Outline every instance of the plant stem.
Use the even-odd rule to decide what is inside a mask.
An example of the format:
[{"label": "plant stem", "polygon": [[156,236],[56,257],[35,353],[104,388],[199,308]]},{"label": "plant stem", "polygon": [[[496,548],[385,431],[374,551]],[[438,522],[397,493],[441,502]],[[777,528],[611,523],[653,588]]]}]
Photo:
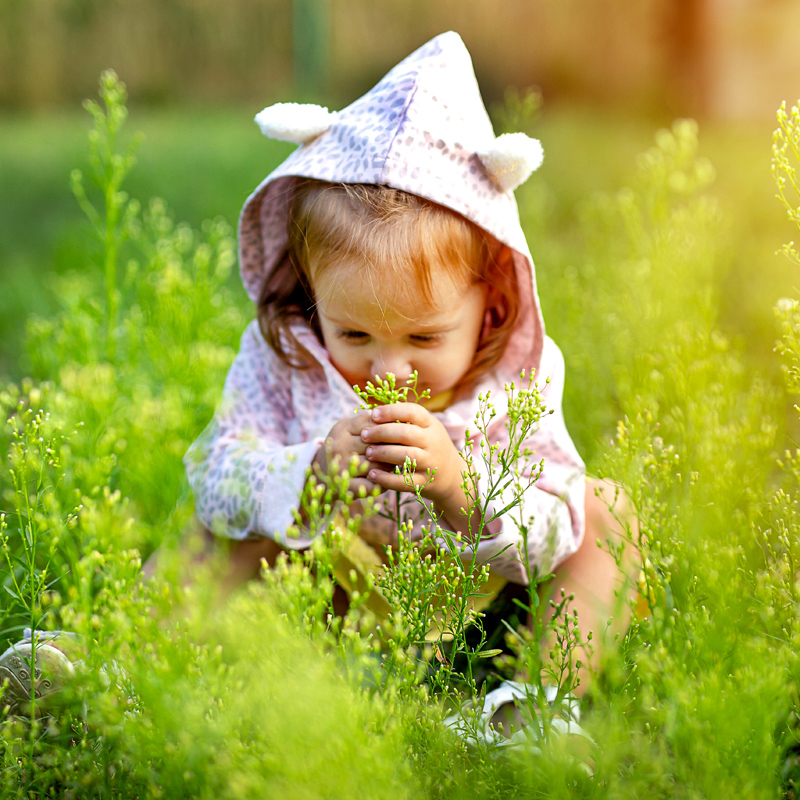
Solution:
[{"label": "plant stem", "polygon": [[117,323],[116,283],[117,241],[116,236],[117,210],[114,204],[115,187],[109,184],[106,188],[106,206],[107,210],[104,249],[104,258],[107,313],[107,331],[106,352],[108,361],[113,361],[115,356],[115,338]]},{"label": "plant stem", "polygon": [[395,521],[398,527],[398,531],[402,527],[401,510],[401,494],[398,490],[395,493]]}]

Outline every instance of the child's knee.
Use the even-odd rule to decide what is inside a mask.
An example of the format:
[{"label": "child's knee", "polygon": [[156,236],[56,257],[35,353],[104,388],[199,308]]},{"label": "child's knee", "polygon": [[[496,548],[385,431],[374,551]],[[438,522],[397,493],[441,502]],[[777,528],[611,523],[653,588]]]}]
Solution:
[{"label": "child's knee", "polygon": [[604,548],[611,547],[617,550],[621,548],[625,564],[632,568],[640,563],[640,556],[636,544],[637,520],[627,495],[622,487],[610,480],[590,478],[586,481],[585,504],[586,526],[583,546],[596,547],[598,539]]},{"label": "child's knee", "polygon": [[256,577],[260,572],[264,562],[270,567],[275,566],[278,556],[285,550],[272,539],[263,538],[259,539],[240,541],[232,541],[224,544],[228,551],[228,566],[230,571],[241,576],[245,580]]},{"label": "child's knee", "polygon": [[218,559],[213,569],[213,579],[220,591],[220,599],[223,600],[250,581],[258,578],[264,565],[274,567],[283,549],[274,540],[266,538],[241,541],[222,539],[207,532],[207,536],[212,540],[210,544]]},{"label": "child's knee", "polygon": [[597,536],[602,541],[609,537],[616,539],[625,535],[635,520],[627,496],[622,487],[609,480],[590,478],[586,480],[585,499],[586,530],[588,535],[590,531],[596,532]]},{"label": "child's knee", "polygon": [[[205,582],[209,579],[220,585],[225,596],[245,583],[259,576],[263,564],[274,567],[283,548],[272,539],[264,538],[241,541],[216,536],[196,518],[185,531],[177,551],[161,548],[155,551],[145,564],[142,571],[143,577],[147,579],[159,574],[170,579],[175,578],[181,584],[187,586],[193,584],[202,575]],[[177,574],[173,574],[177,564]]]}]

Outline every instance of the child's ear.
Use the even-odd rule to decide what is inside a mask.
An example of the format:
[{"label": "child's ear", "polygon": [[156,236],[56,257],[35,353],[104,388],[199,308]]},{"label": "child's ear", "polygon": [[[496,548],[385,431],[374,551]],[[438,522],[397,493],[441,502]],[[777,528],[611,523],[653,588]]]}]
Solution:
[{"label": "child's ear", "polygon": [[513,260],[514,262],[513,251],[507,245],[499,244],[497,253],[495,259],[498,265],[504,273],[513,271]]},{"label": "child's ear", "polygon": [[504,295],[503,288],[514,273],[514,262],[513,251],[507,246],[496,241],[490,256],[490,261],[485,279],[489,287],[489,292],[487,296],[487,307],[492,307],[493,303],[490,302],[490,298],[496,300]]},{"label": "child's ear", "polygon": [[491,327],[498,327],[506,317],[508,313],[508,293],[515,280],[514,275],[514,258],[512,249],[498,242],[491,255],[491,260],[484,280],[488,286],[486,298],[486,315]]}]

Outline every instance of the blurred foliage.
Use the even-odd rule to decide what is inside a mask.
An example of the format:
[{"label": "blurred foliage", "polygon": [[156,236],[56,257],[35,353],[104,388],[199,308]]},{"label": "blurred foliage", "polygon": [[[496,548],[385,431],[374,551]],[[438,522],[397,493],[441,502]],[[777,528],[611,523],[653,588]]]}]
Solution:
[{"label": "blurred foliage", "polygon": [[129,76],[137,99],[155,104],[185,100],[234,100],[262,95],[265,99],[291,84],[291,1],[281,0],[266,3],[255,0],[232,0],[223,6],[213,0],[120,0],[114,3],[103,0],[4,0],[0,7],[0,107],[25,108],[75,103],[90,92],[99,71],[109,65]]},{"label": "blurred foliage", "polygon": [[[0,120],[0,254],[3,264],[3,292],[0,298],[0,373],[17,377],[30,373],[30,365],[20,358],[20,344],[26,316],[33,311],[43,316],[56,310],[53,291],[46,288],[52,277],[74,271],[94,274],[98,269],[98,244],[93,244],[87,220],[67,189],[74,166],[90,171],[85,144],[88,127],[86,116],[62,114],[40,118],[8,117]],[[265,139],[258,131],[249,112],[217,109],[213,112],[169,112],[142,114],[137,129],[142,131],[146,145],[137,152],[138,161],[125,186],[133,198],[154,195],[166,198],[178,217],[198,228],[205,219],[221,216],[233,227],[244,198],[276,164],[290,152],[291,146]],[[238,278],[229,283],[242,301],[245,297]],[[122,130],[119,145],[126,148],[133,139]]]},{"label": "blurred foliage", "polygon": [[[279,99],[325,100],[325,104],[349,102],[353,95],[426,40],[456,25],[481,63],[485,96],[499,98],[505,85],[531,69],[531,50],[521,38],[510,40],[494,9],[476,0],[443,0],[435,4],[412,0],[377,4],[360,0],[250,0],[164,0],[4,0],[0,6],[0,108],[42,108],[75,103],[91,91],[97,73],[108,66],[126,75],[133,99],[148,104],[247,102],[266,103]],[[505,17],[520,29],[537,30],[536,21],[547,11],[524,0],[506,0]],[[620,31],[631,17],[641,23],[653,13],[619,15]]]},{"label": "blurred foliage", "polygon": [[[2,449],[13,456],[0,470],[3,647],[27,624],[66,628],[83,635],[84,669],[39,721],[0,717],[0,797],[406,797],[794,797],[800,782],[800,619],[798,597],[800,460],[794,446],[785,454],[786,413],[797,391],[800,318],[796,297],[777,303],[779,355],[763,370],[746,350],[734,311],[760,301],[761,295],[723,290],[739,268],[742,212],[729,217],[730,198],[711,194],[715,171],[700,151],[697,126],[684,120],[656,133],[654,144],[626,168],[622,189],[602,191],[601,169],[618,175],[624,129],[579,131],[563,117],[550,122],[554,142],[540,176],[518,193],[525,226],[540,262],[540,288],[550,331],[563,346],[569,375],[565,411],[590,468],[622,483],[638,521],[627,533],[644,558],[640,585],[645,611],[609,649],[586,702],[585,724],[595,740],[593,781],[580,772],[564,738],[545,741],[542,755],[472,749],[442,726],[446,698],[427,691],[432,655],[413,648],[396,650],[387,676],[368,614],[336,625],[326,616],[332,588],[300,558],[220,607],[202,579],[182,588],[183,553],[170,557],[170,545],[183,538],[192,510],[180,458],[210,417],[250,308],[232,287],[234,232],[222,217],[196,225],[178,222],[161,199],[131,206],[130,196],[110,198],[84,186],[100,220],[112,209],[128,208],[127,241],[109,243],[105,224],[86,228],[74,244],[79,269],[50,276],[50,313],[29,315],[21,342],[28,378],[7,384],[0,394]],[[165,580],[140,581],[141,557],[164,543]],[[798,166],[776,138],[776,178]],[[566,177],[577,181],[579,198],[559,196]],[[784,136],[797,136],[795,111],[784,118]],[[603,146],[610,157],[578,178]],[[761,198],[754,192],[741,207],[753,211]],[[598,145],[582,157],[575,140]],[[758,216],[781,216],[774,202]],[[768,175],[766,139],[760,167]]]}]

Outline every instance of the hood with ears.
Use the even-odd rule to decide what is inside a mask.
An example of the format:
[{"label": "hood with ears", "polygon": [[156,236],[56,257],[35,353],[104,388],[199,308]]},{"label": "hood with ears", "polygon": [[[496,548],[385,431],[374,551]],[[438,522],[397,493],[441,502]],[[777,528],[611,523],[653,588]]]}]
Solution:
[{"label": "hood with ears", "polygon": [[280,104],[264,110],[256,119],[267,136],[302,143],[247,199],[239,223],[240,270],[247,293],[254,301],[287,250],[287,217],[294,179],[299,177],[331,182],[380,184],[420,196],[463,215],[513,251],[520,296],[520,316],[497,369],[512,378],[522,369],[538,368],[543,346],[544,328],[536,291],[534,267],[520,222],[513,190],[542,162],[539,142],[517,133],[496,138],[481,98],[470,56],[459,35],[450,31],[434,38],[394,67],[373,89],[336,114],[315,106]]}]

